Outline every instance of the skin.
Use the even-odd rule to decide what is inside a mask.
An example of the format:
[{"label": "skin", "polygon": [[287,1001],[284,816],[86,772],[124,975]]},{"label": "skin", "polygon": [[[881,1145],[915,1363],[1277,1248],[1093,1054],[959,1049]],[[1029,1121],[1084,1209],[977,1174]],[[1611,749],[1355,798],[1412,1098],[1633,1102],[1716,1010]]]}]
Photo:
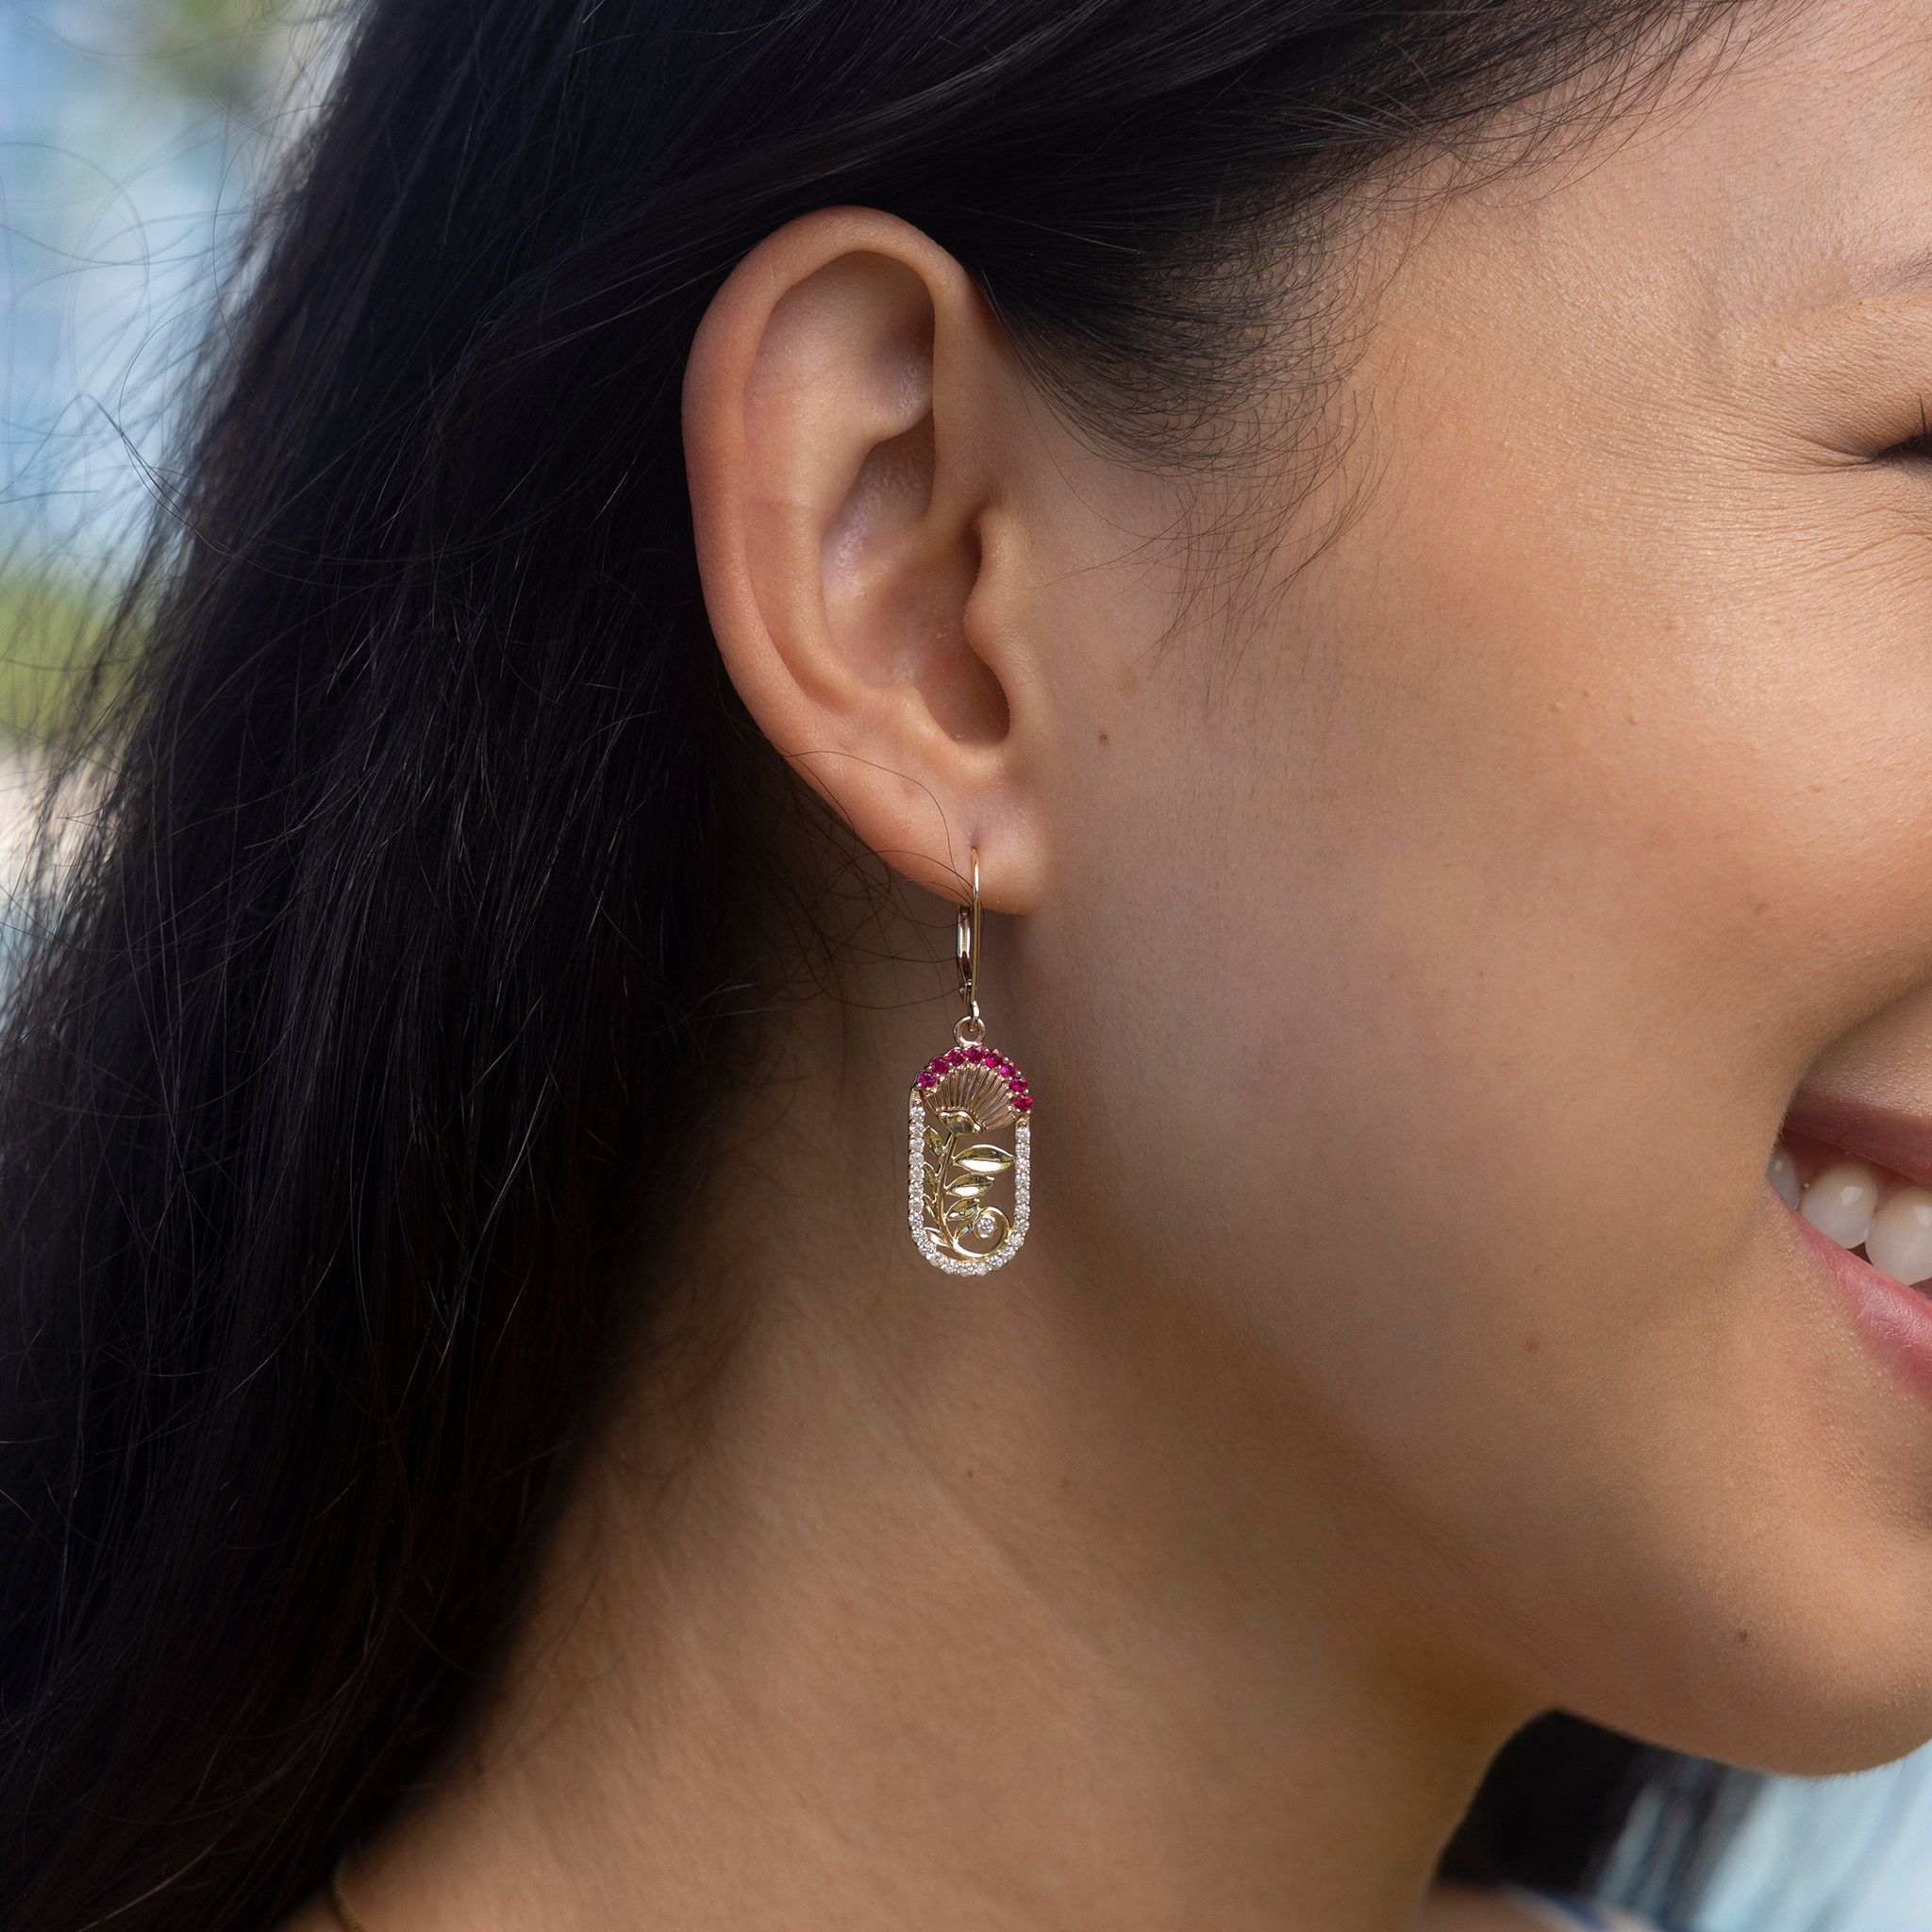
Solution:
[{"label": "skin", "polygon": [[1056,417],[957,262],[904,224],[865,209],[816,213],[769,238],[718,294],[691,358],[686,411],[694,522],[717,642],[756,721],[875,854],[941,891],[974,845],[985,880],[988,1024],[1038,1092],[1035,1231],[1011,1268],[964,1282],[927,1270],[899,1220],[905,1086],[951,1025],[944,971],[920,961],[945,907],[915,889],[832,993],[785,1007],[697,1205],[640,1270],[674,1313],[584,1469],[502,1692],[437,1790],[351,1870],[347,1891],[368,1928],[1171,1926],[1373,1932],[1518,1924],[1499,1901],[1426,1889],[1434,1855],[1507,1733],[1551,1705],[1723,1760],[1805,1774],[1870,1766],[1932,1736],[1932,1403],[1863,1333],[1763,1182],[1766,1158],[1800,1082],[1932,1116],[1932,460],[1894,456],[1932,397],[1932,4],[1834,0],[1563,160],[1376,217],[1355,264],[1361,346],[1333,402],[1353,431],[1325,476],[1161,477]]}]

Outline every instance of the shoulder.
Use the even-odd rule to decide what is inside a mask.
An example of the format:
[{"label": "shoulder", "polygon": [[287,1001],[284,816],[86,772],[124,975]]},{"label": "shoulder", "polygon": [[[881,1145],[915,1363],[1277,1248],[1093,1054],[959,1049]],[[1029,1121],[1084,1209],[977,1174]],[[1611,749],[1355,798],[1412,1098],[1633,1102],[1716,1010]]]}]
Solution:
[{"label": "shoulder", "polygon": [[1622,1909],[1582,1900],[1567,1901],[1512,1887],[1491,1889],[1443,1883],[1432,1889],[1413,1932],[1661,1932],[1652,1922]]}]

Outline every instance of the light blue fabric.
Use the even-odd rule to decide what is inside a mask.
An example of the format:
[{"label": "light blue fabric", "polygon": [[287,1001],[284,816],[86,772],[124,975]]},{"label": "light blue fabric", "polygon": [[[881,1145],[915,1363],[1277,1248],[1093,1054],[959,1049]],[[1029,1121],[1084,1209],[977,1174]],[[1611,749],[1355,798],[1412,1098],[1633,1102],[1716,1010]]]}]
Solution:
[{"label": "light blue fabric", "polygon": [[[1632,1927],[1650,1927],[1654,1923],[1622,1909],[1613,1910],[1580,1895],[1510,1886],[1503,1889],[1503,1895],[1512,1900],[1556,1932],[1556,1927],[1575,1928],[1575,1932],[1629,1932]],[[1655,1932],[1668,1932],[1668,1928],[1658,1926]]]},{"label": "light blue fabric", "polygon": [[1692,1923],[1696,1932],[1925,1932],[1932,1927],[1932,1748],[1892,1765],[1856,1776],[1814,1781],[1768,1779],[1714,1875]]}]

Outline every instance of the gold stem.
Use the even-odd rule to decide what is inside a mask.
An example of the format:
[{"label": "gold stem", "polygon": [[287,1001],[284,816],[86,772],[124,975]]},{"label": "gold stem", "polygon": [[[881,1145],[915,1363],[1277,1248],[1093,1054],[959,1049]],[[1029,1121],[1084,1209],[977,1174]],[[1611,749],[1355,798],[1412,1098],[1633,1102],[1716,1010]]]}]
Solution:
[{"label": "gold stem", "polygon": [[962,1258],[975,1258],[959,1245],[959,1236],[947,1228],[946,1190],[952,1162],[953,1153],[958,1135],[957,1128],[949,1134],[942,1148],[939,1182],[939,1216],[941,1233],[946,1235],[948,1246]]}]

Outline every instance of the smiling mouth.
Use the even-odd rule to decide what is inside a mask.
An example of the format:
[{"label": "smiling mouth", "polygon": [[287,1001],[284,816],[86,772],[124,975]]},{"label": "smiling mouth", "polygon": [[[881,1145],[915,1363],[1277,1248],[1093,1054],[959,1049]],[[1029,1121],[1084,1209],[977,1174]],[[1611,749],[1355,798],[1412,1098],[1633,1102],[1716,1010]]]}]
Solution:
[{"label": "smiling mouth", "polygon": [[1932,1121],[1838,1096],[1802,1093],[1794,1100],[1766,1174],[1773,1188],[1814,1230],[1840,1248],[1857,1255],[1892,1280],[1932,1296]]}]

